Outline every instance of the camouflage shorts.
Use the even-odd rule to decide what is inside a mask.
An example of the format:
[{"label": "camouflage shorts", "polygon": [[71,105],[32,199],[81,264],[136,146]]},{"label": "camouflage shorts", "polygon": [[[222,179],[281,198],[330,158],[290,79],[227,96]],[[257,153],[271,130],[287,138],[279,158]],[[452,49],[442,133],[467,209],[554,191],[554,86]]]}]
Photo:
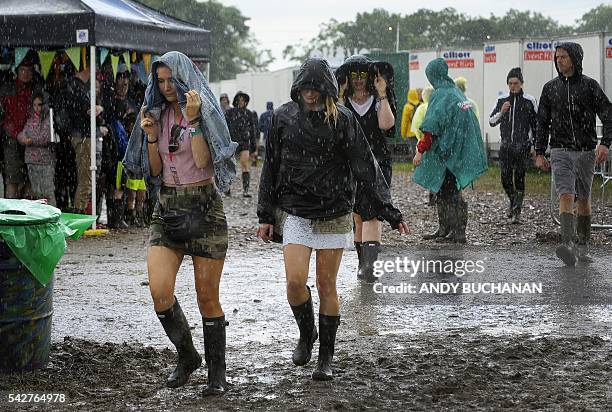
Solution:
[{"label": "camouflage shorts", "polygon": [[[222,200],[213,184],[203,186],[179,188],[165,187],[161,188],[153,214],[150,229],[149,246],[163,246],[177,250],[186,255],[196,256],[214,259],[225,259],[228,243],[228,235],[227,224]],[[203,209],[204,216],[200,224],[200,230],[201,236],[185,241],[174,241],[168,238],[164,232],[163,222],[161,218],[162,212],[173,210],[189,211],[199,207]]]}]

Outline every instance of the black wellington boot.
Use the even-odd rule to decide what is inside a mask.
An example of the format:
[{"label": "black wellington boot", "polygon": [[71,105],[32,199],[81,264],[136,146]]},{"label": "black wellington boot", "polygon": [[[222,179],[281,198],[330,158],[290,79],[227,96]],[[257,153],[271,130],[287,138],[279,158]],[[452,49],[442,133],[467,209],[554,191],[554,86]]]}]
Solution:
[{"label": "black wellington boot", "polygon": [[114,201],[111,197],[106,199],[107,211],[107,226],[109,229],[113,229],[117,227],[117,223],[116,221],[117,219],[114,205]]},{"label": "black wellington boot", "polygon": [[358,265],[357,278],[361,280],[364,276],[363,269],[363,243],[361,242],[354,242],[356,253],[357,251],[358,261]]},{"label": "black wellington boot", "polygon": [[576,249],[573,241],[574,237],[574,215],[571,213],[561,213],[560,217],[562,241],[561,245],[557,247],[556,252],[557,257],[561,259],[567,266],[574,266],[576,262]]},{"label": "black wellington boot", "polygon": [[377,281],[377,277],[374,274],[374,265],[378,258],[379,253],[380,249],[380,242],[376,241],[367,241],[362,243],[363,275],[363,279],[368,283],[373,283]]},{"label": "black wellington boot", "polygon": [[437,194],[433,192],[429,192],[427,206],[431,207],[432,206],[436,206],[437,204]]},{"label": "black wellington boot", "polygon": [[157,315],[167,335],[175,346],[178,354],[178,359],[177,366],[167,379],[166,386],[172,388],[176,388],[182,386],[188,381],[190,374],[194,371],[201,365],[202,359],[196,350],[193,344],[190,329],[184,314],[175,296],[175,302],[173,306],[164,312],[157,312]]},{"label": "black wellington boot", "polygon": [[300,332],[299,342],[293,352],[292,357],[293,363],[297,366],[303,366],[310,362],[314,342],[318,339],[318,335],[315,324],[312,300],[310,288],[307,286],[309,297],[307,301],[302,304],[295,306],[290,305]]},{"label": "black wellington boot", "polygon": [[521,223],[520,218],[524,196],[524,192],[520,191],[515,192],[514,203],[512,210],[512,223],[515,224],[519,224]]},{"label": "black wellington boot", "polygon": [[333,380],[332,363],[337,329],[340,323],[340,316],[330,316],[319,314],[319,325],[320,339],[319,354],[316,368],[312,375],[312,380],[323,381]]},{"label": "black wellington boot", "polygon": [[224,394],[227,389],[228,384],[226,380],[226,363],[225,359],[226,347],[226,327],[229,323],[225,321],[225,315],[215,318],[203,318],[204,341],[205,347],[205,359],[208,370],[208,381],[207,386],[203,391],[203,396],[220,395]]},{"label": "black wellington boot", "polygon": [[466,237],[466,230],[468,217],[467,206],[467,202],[464,200],[460,200],[456,203],[448,205],[448,222],[450,229],[449,233],[445,238],[439,239],[441,238],[436,239],[436,242],[441,243],[456,243],[465,244],[467,240]]},{"label": "black wellington boot", "polygon": [[243,197],[249,198],[252,197],[249,193],[250,183],[250,172],[242,172],[243,195]]},{"label": "black wellington boot", "polygon": [[123,199],[116,199],[113,201],[113,205],[115,216],[115,228],[120,229],[125,229],[130,228],[128,224],[125,220],[125,207]]},{"label": "black wellington boot", "polygon": [[516,193],[510,193],[512,194],[507,194],[509,199],[510,204],[506,212],[506,217],[510,219],[511,218],[513,217],[513,211],[515,207],[515,205]]},{"label": "black wellington boot", "polygon": [[433,240],[437,243],[453,243],[454,241],[455,233],[457,229],[459,216],[458,215],[458,204],[445,201],[445,219],[447,232],[446,236],[442,237],[438,237]]},{"label": "black wellington boot", "polygon": [[463,244],[467,243],[466,232],[468,217],[468,205],[466,201],[462,199],[457,205],[457,225],[455,229],[454,234],[453,242]]},{"label": "black wellington boot", "polygon": [[577,226],[576,228],[578,241],[577,242],[576,255],[579,262],[586,263],[592,263],[593,259],[588,255],[588,245],[590,240],[591,230],[591,216],[580,216],[580,214],[577,218]]},{"label": "black wellington boot", "polygon": [[438,229],[433,233],[424,235],[422,238],[424,240],[431,240],[439,238],[444,238],[449,234],[448,219],[448,204],[442,198],[438,196],[436,202],[439,225]]}]

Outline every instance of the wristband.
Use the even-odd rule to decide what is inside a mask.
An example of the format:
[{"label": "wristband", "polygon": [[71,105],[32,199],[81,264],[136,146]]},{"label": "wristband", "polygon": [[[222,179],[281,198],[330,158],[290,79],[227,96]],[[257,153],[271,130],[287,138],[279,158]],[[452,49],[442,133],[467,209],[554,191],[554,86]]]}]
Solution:
[{"label": "wristband", "polygon": [[189,132],[190,132],[192,138],[198,135],[203,134],[203,133],[202,129],[198,127],[199,128],[189,128]]},{"label": "wristband", "polygon": [[147,143],[150,144],[154,144],[158,142],[159,138],[155,139],[157,140],[151,141],[150,142],[147,138]]},{"label": "wristband", "polygon": [[199,125],[201,118],[201,116],[198,116],[198,117],[189,121],[189,124],[192,125]]},{"label": "wristband", "polygon": [[382,96],[384,97],[380,97],[376,99],[378,102],[382,102],[380,101],[385,100],[387,99],[387,96]]}]

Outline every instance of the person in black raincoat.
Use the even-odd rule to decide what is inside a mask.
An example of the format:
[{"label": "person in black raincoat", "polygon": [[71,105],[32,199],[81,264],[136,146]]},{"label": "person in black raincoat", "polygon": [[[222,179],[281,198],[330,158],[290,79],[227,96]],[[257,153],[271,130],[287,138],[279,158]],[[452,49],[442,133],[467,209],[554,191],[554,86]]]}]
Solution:
[{"label": "person in black raincoat", "polygon": [[[536,166],[543,170],[549,170],[549,164],[544,156],[548,145],[551,147],[551,163],[556,193],[559,197],[559,206],[562,240],[562,244],[556,249],[556,254],[567,266],[574,266],[577,260],[587,263],[593,260],[587,255],[587,247],[590,240],[591,222],[591,189],[594,175],[595,165],[606,161],[612,141],[612,104],[596,80],[582,74],[583,49],[579,44],[570,42],[558,44],[555,51],[555,66],[560,76],[544,84],[538,109],[538,122],[535,146],[536,154]],[[603,124],[603,136],[598,146],[596,128],[596,114],[600,117]],[[577,245],[574,244],[575,233],[574,224],[576,219]],[[574,204],[575,200],[578,217],[574,219]]]},{"label": "person in black raincoat", "polygon": [[507,76],[507,84],[510,91],[499,96],[489,118],[489,123],[492,128],[500,124],[501,145],[499,155],[501,174],[501,183],[510,201],[507,217],[512,219],[512,223],[519,223],[525,189],[525,181],[526,163],[532,144],[532,136],[535,132],[537,123],[537,104],[534,97],[525,93],[522,88],[523,82],[523,77],[521,69],[517,67],[510,70]]},{"label": "person in black raincoat", "polygon": [[[408,231],[400,212],[391,203],[388,185],[357,120],[349,110],[336,104],[338,97],[337,81],[325,59],[310,58],[303,64],[291,88],[291,102],[284,104],[274,112],[266,145],[266,154],[261,176],[258,203],[259,230],[257,235],[266,242],[272,240],[283,243],[288,299],[300,331],[299,343],[293,353],[293,363],[299,366],[305,365],[310,361],[313,344],[320,337],[319,355],[316,369],[311,377],[315,380],[329,380],[333,378],[331,365],[334,349],[336,332],[340,321],[338,296],[336,290],[336,278],[344,248],[352,241],[352,217],[356,180],[362,185],[364,195],[377,216],[382,216],[402,234]],[[310,290],[307,285],[310,255],[316,249],[316,282],[320,300],[319,329],[317,334]]]},{"label": "person in black raincoat", "polygon": [[[362,55],[355,55],[346,59],[344,63],[336,70],[336,76],[340,85],[340,102],[354,114],[365,134],[372,151],[380,166],[388,186],[391,187],[392,165],[390,153],[386,139],[394,134],[395,126],[396,105],[393,89],[393,67],[387,62],[374,62]],[[355,206],[353,215],[355,224],[354,243],[358,256],[359,264],[357,276],[371,283],[375,280],[373,273],[374,263],[378,258],[381,240],[381,223],[364,194],[364,185],[358,184],[356,194]]]},{"label": "person in black raincoat", "polygon": [[257,129],[257,125],[253,117],[253,113],[247,109],[250,100],[250,96],[244,92],[238,91],[233,100],[233,107],[229,109],[225,112],[226,119],[232,140],[238,143],[238,147],[235,151],[239,157],[242,171],[243,197],[251,197],[249,192],[250,184],[250,170],[249,159],[252,153],[256,152],[255,130]]},{"label": "person in black raincoat", "polygon": [[252,138],[251,148],[250,152],[251,164],[252,168],[257,166],[257,150],[259,143],[260,133],[258,125],[258,121],[259,117],[255,110],[251,110],[253,127],[252,132],[253,133]]}]

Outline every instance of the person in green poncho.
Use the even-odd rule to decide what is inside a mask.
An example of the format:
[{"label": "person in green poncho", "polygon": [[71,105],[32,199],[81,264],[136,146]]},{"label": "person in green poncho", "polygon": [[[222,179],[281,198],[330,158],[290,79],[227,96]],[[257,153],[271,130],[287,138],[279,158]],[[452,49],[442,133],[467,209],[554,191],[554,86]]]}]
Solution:
[{"label": "person in green poncho", "polygon": [[487,170],[487,161],[478,120],[472,108],[472,104],[456,86],[454,82],[448,75],[448,67],[444,59],[438,58],[427,64],[426,75],[435,90],[430,99],[425,119],[420,127],[424,137],[419,141],[413,163],[416,168],[412,180],[426,189],[438,194],[439,201],[437,205],[440,210],[440,234],[449,233],[443,237],[439,237],[443,242],[466,243],[467,203],[461,195],[461,190],[470,184]]}]

